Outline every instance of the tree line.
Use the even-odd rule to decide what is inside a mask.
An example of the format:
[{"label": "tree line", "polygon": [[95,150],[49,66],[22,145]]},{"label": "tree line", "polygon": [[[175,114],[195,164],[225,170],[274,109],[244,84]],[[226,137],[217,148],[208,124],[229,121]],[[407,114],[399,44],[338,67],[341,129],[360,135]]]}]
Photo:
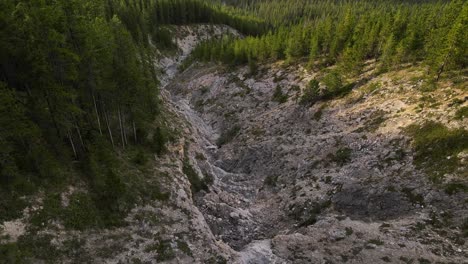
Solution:
[{"label": "tree line", "polygon": [[[430,67],[431,75],[438,79],[444,71],[467,68],[468,60],[466,34],[468,30],[468,5],[466,1],[460,0],[446,2],[420,1],[332,1],[304,1],[300,0],[286,1],[279,0],[270,2],[262,1],[244,1],[246,6],[256,12],[275,14],[270,22],[275,28],[262,36],[250,36],[242,39],[226,38],[204,42],[194,51],[194,58],[205,60],[218,60],[231,64],[255,63],[282,59],[292,62],[306,57],[311,65],[319,63],[326,65],[338,64],[343,73],[351,75],[360,73],[366,60],[377,58],[380,70],[387,70],[403,63],[425,62]],[[290,7],[284,5],[289,3]]]}]

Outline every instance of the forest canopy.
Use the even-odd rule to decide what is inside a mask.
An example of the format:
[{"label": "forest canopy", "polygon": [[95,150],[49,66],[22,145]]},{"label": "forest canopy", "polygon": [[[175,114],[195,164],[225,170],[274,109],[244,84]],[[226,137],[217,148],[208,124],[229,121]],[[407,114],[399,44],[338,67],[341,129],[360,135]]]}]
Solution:
[{"label": "forest canopy", "polygon": [[101,201],[109,201],[110,205],[103,205],[103,210],[110,209],[109,216],[123,208],[118,205],[122,195],[116,197],[114,190],[125,190],[125,169],[119,167],[117,159],[129,149],[137,149],[161,155],[164,151],[168,136],[163,106],[159,96],[158,78],[155,66],[157,50],[172,47],[172,36],[163,30],[164,25],[194,23],[223,23],[231,26],[246,34],[258,35],[263,31],[264,23],[232,7],[224,7],[218,3],[196,0],[49,0],[45,1],[9,0],[0,2],[0,125],[0,218],[12,218],[21,206],[18,197],[36,192],[41,186],[52,187],[71,181],[75,175],[87,183],[94,194],[93,199],[98,206]]},{"label": "forest canopy", "polygon": [[352,75],[360,73],[366,60],[374,59],[378,60],[379,68],[384,71],[404,63],[423,62],[429,66],[431,75],[437,80],[444,71],[465,69],[468,63],[468,44],[466,40],[468,29],[468,3],[462,0],[448,1],[313,1],[296,0],[290,1],[277,0],[273,1],[259,1],[239,0],[230,3],[240,6],[264,19],[273,29],[261,36],[248,36],[243,39],[227,38],[209,41],[200,45],[194,53],[195,58],[205,60],[216,60],[235,65],[246,63],[250,61],[259,62],[282,60],[293,62],[297,60],[307,58],[311,66],[317,63],[328,65],[338,64],[343,73]]}]

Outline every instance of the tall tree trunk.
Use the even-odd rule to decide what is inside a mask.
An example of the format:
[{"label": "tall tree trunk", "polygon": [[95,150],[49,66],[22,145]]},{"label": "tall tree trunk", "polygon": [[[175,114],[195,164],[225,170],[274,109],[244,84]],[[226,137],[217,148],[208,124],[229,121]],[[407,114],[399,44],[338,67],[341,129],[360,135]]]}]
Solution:
[{"label": "tall tree trunk", "polygon": [[68,129],[67,134],[72,148],[75,158],[75,159],[79,159],[78,158],[75,146],[69,130]]},{"label": "tall tree trunk", "polygon": [[75,127],[77,131],[81,145],[84,149],[84,147],[85,145],[83,140],[82,137],[79,126],[78,125],[76,121],[75,122]]},{"label": "tall tree trunk", "polygon": [[135,144],[137,144],[137,140],[136,125],[134,121],[132,122],[133,124],[133,130],[134,136]]},{"label": "tall tree trunk", "polygon": [[127,136],[127,135],[125,127],[125,115],[121,113],[122,119],[122,126],[124,138],[125,145],[128,145]]},{"label": "tall tree trunk", "polygon": [[122,121],[120,107],[118,107],[118,114],[119,122],[120,130],[122,145],[123,148],[125,148],[125,142],[123,130],[122,123]]},{"label": "tall tree trunk", "polygon": [[445,68],[446,62],[447,64],[448,59],[450,56],[450,51],[444,58],[442,65],[440,66],[437,72],[437,76],[436,81],[438,82]]},{"label": "tall tree trunk", "polygon": [[46,88],[45,90],[45,94],[46,100],[48,107],[49,113],[51,117],[54,127],[55,127],[58,138],[61,138],[61,134],[57,123],[54,111],[52,107],[52,105],[49,99],[49,94]]},{"label": "tall tree trunk", "polygon": [[94,92],[92,92],[92,95],[94,104],[95,112],[98,124],[99,131],[101,136],[102,136],[102,132],[100,118],[97,106],[96,98],[95,97]]},{"label": "tall tree trunk", "polygon": [[104,109],[104,115],[108,131],[109,135],[113,148],[115,148],[114,140],[113,139],[112,132],[110,126],[109,120],[106,109],[105,110],[105,106],[103,107]]}]

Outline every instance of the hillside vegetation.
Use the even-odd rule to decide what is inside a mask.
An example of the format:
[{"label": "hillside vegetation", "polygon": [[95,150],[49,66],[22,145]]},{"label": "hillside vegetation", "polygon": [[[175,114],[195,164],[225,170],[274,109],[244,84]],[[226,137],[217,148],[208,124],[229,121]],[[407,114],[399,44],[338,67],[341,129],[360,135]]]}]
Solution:
[{"label": "hillside vegetation", "polygon": [[270,22],[274,27],[265,35],[258,37],[249,37],[240,40],[227,38],[220,40],[214,40],[201,44],[194,53],[194,58],[209,61],[217,60],[236,65],[246,63],[253,64],[285,59],[288,63],[295,63],[299,60],[307,60],[311,68],[334,64],[338,66],[336,72],[341,75],[352,76],[362,73],[365,60],[378,59],[380,72],[398,68],[401,64],[422,62],[428,65],[428,82],[439,80],[442,74],[449,70],[464,70],[468,62],[468,50],[465,33],[468,29],[468,6],[466,1],[458,1],[440,2],[425,1],[417,4],[412,1],[348,1],[344,3],[336,1],[279,1],[254,3],[247,6],[266,17],[266,14],[277,14],[269,17],[276,20]]}]

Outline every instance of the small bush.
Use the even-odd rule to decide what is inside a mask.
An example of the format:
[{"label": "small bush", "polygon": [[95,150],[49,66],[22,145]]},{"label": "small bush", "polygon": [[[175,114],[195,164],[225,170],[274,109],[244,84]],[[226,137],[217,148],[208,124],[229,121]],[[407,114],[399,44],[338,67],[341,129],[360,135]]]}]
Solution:
[{"label": "small bush", "polygon": [[249,58],[248,60],[249,72],[250,76],[254,76],[257,75],[258,71],[258,67],[257,62],[253,59]]},{"label": "small bush", "polygon": [[283,94],[281,87],[278,85],[277,85],[274,92],[272,100],[281,104],[286,102],[288,98],[287,94]]},{"label": "small bush", "polygon": [[155,130],[153,135],[152,142],[152,147],[155,152],[159,155],[165,152],[167,148],[166,149],[166,144],[168,141],[168,133],[165,128],[158,126]]},{"label": "small bush", "polygon": [[297,219],[301,220],[299,224],[299,227],[307,226],[312,225],[316,223],[318,219],[318,216],[327,208],[331,206],[331,202],[330,200],[319,203],[315,203],[308,209],[304,211],[304,210],[300,209],[296,212],[292,212],[292,216]]},{"label": "small bush", "polygon": [[183,172],[187,177],[188,179],[191,184],[192,193],[196,193],[202,190],[208,191],[208,185],[206,180],[205,179],[201,179],[197,172],[196,171],[192,166],[190,163],[188,158],[185,158],[183,162],[183,166],[182,168]]},{"label": "small bush", "polygon": [[447,194],[451,195],[455,194],[459,192],[468,192],[468,186],[460,182],[451,182],[445,185],[445,190],[444,190]]},{"label": "small bush", "polygon": [[208,88],[210,87],[204,86],[202,87],[201,87],[200,91],[202,95],[203,95],[209,92],[210,89]]},{"label": "small bush", "polygon": [[7,244],[0,244],[0,263],[21,263],[20,261],[22,258],[20,249],[18,247],[17,243],[9,243]]},{"label": "small bush", "polygon": [[63,212],[64,227],[80,230],[84,230],[84,229],[97,226],[99,221],[98,217],[98,213],[93,201],[89,195],[85,193],[74,193],[70,198],[70,202],[67,208]]},{"label": "small bush", "polygon": [[342,78],[338,72],[337,71],[333,71],[324,76],[324,77],[322,80],[323,84],[327,87],[327,91],[333,93],[339,90],[343,85]]},{"label": "small bush", "polygon": [[27,202],[22,199],[17,195],[11,192],[0,189],[0,224],[4,221],[9,221],[13,219],[19,218],[23,215],[22,214],[23,209],[27,206]]},{"label": "small bush", "polygon": [[190,248],[186,242],[181,240],[177,240],[177,245],[178,249],[179,249],[184,253],[189,256],[193,256],[192,252]]},{"label": "small bush", "polygon": [[175,256],[175,254],[171,246],[170,241],[169,241],[163,240],[165,241],[160,241],[160,242],[156,249],[157,254],[157,260],[160,261],[165,261],[173,259]]},{"label": "small bush", "polygon": [[148,161],[148,157],[144,151],[140,149],[139,149],[135,155],[132,160],[132,162],[138,165],[145,165]]},{"label": "small bush", "polygon": [[351,157],[352,151],[350,148],[345,147],[345,148],[339,148],[335,154],[329,154],[328,156],[331,161],[336,163],[340,166],[342,166],[350,161],[351,161]]},{"label": "small bush", "polygon": [[316,100],[318,100],[320,95],[320,91],[319,82],[315,79],[314,79],[310,81],[308,86],[306,88],[303,95],[301,97],[299,103],[303,105],[309,105],[313,104]]},{"label": "small bush", "polygon": [[264,181],[264,184],[268,186],[275,187],[277,185],[278,177],[277,175],[273,176],[274,175],[270,175],[266,177]]},{"label": "small bush", "polygon": [[325,89],[319,89],[319,82],[315,79],[310,82],[308,87],[305,91],[303,95],[300,100],[300,104],[307,105],[311,105],[316,102],[323,100],[330,100],[337,97],[343,96],[349,93],[354,87],[356,83],[350,83],[344,86],[341,77],[339,73],[334,71],[322,78],[321,83],[325,85]]},{"label": "small bush", "polygon": [[177,46],[174,42],[172,38],[172,34],[167,28],[161,27],[155,27],[151,35],[152,39],[152,40],[158,47],[158,48],[170,50],[176,48]]}]

